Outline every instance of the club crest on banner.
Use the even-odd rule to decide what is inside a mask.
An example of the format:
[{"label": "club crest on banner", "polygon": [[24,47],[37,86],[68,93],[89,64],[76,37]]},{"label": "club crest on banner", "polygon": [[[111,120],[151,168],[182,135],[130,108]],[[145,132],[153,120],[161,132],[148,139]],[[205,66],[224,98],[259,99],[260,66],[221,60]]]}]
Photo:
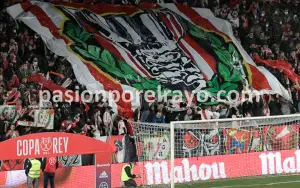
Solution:
[{"label": "club crest on banner", "polygon": [[250,152],[259,152],[263,151],[263,139],[262,128],[258,128],[253,130],[252,131],[252,139],[250,145]]},{"label": "club crest on banner", "polygon": [[298,139],[297,132],[298,130],[297,125],[293,124],[294,125],[269,126],[265,126],[263,130],[265,144],[264,145],[264,149],[265,151],[284,150],[297,149],[298,143]]},{"label": "club crest on banner", "polygon": [[184,133],[183,138],[183,144],[182,149],[183,147],[183,153],[184,157],[201,156],[205,156],[216,155],[220,153],[220,143],[221,139],[220,137],[219,130],[218,129],[214,129],[210,130],[209,129],[205,130],[195,130],[191,131],[191,130]]},{"label": "club crest on banner", "polygon": [[250,143],[252,139],[252,135],[251,131],[246,130],[232,129],[224,129],[224,135],[226,135],[225,145],[226,153],[229,154],[234,154],[245,153],[249,152],[250,147]]},{"label": "club crest on banner", "polygon": [[153,160],[154,159],[159,160],[163,160],[168,158],[170,153],[170,143],[169,136],[167,135],[162,135],[164,136],[151,137],[147,137],[143,139],[143,143],[144,151],[146,154],[146,156],[149,156],[149,160]]}]

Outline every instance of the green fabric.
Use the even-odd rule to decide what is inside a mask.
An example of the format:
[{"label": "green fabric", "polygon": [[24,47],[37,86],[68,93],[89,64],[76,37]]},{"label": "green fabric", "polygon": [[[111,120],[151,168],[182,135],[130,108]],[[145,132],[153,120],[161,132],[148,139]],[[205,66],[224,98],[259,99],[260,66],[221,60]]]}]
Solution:
[{"label": "green fabric", "polygon": [[[84,27],[80,27],[78,24],[71,21],[66,21],[64,27],[63,33],[75,42],[69,46],[72,50],[84,59],[88,61],[91,61],[97,65],[99,69],[108,74],[123,84],[136,88],[138,90],[150,90],[157,91],[158,86],[161,85],[163,91],[169,91],[168,85],[160,83],[157,79],[142,78],[132,67],[99,44],[95,44],[94,33],[89,33]],[[225,90],[227,95],[231,89],[234,90],[241,90],[245,83],[243,83],[243,70],[236,68],[240,63],[243,59],[238,50],[231,41],[227,41],[216,33],[203,30],[202,28],[190,22],[186,21],[187,31],[190,36],[202,47],[201,42],[205,41],[205,43],[209,44],[212,49],[216,62],[216,66],[217,70],[211,80],[207,80],[207,86],[202,90],[209,92],[211,97],[216,97],[218,92],[221,90]],[[175,93],[170,92],[169,96]]]},{"label": "green fabric", "polygon": [[185,22],[188,27],[188,31],[191,36],[195,40],[199,43],[202,41],[208,41],[208,44],[210,44],[213,50],[215,59],[217,64],[217,71],[211,80],[207,80],[207,87],[203,89],[209,92],[211,97],[217,96],[217,93],[221,90],[225,90],[226,95],[232,90],[236,90],[244,84],[242,74],[243,76],[242,70],[235,67],[240,67],[240,63],[243,59],[238,50],[231,41],[225,41],[225,39],[221,37],[217,34],[213,32],[209,32],[205,31],[201,28],[189,22]]},{"label": "green fabric", "polygon": [[73,51],[85,59],[89,61],[93,61],[101,70],[107,73],[116,79],[121,81],[121,83],[132,86],[138,90],[152,90],[156,91],[160,84],[162,88],[162,91],[167,90],[165,91],[171,90],[166,87],[157,80],[142,77],[135,72],[133,68],[129,66],[126,62],[117,58],[109,51],[105,49],[100,46],[90,45],[93,41],[92,34],[90,34],[83,28],[78,25],[71,22],[66,22],[64,29],[64,34],[71,38],[75,43],[70,46]]}]

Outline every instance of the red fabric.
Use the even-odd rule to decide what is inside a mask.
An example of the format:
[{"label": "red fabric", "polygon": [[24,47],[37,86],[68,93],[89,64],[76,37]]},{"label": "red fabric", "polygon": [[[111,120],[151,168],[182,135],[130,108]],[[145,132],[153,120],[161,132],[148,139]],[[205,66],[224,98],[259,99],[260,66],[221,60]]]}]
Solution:
[{"label": "red fabric", "polygon": [[[41,84],[45,88],[50,90],[51,91],[59,90],[63,92],[62,93],[66,94],[67,90],[66,88],[61,87],[61,86],[54,83],[50,80],[47,80],[43,75],[39,74],[35,74],[28,77],[27,78],[28,82],[33,82]],[[76,93],[75,92],[71,93],[67,93],[71,95],[73,99],[76,99]],[[64,99],[70,99],[65,95],[64,95]],[[82,101],[79,96],[79,102],[81,102]]]},{"label": "red fabric", "polygon": [[[63,98],[68,100],[69,99],[66,95],[67,89],[62,87],[61,86],[54,83],[50,80],[47,80],[43,75],[39,74],[35,74],[28,77],[27,78],[28,82],[33,82],[41,84],[45,88],[50,90],[51,91],[60,90],[64,94]],[[70,97],[71,95],[73,99],[78,99],[80,100],[75,102],[82,102],[82,98],[81,100],[80,96],[76,97],[76,93],[74,92],[70,93],[68,93]],[[87,104],[83,104],[85,105],[85,111],[88,112],[90,108],[89,107]]]},{"label": "red fabric", "polygon": [[247,18],[246,16],[244,22],[243,26],[244,28],[248,28],[249,26],[248,16]]},{"label": "red fabric", "polygon": [[254,6],[254,3],[252,3],[248,10],[248,12],[251,12]]},{"label": "red fabric", "polygon": [[48,73],[61,77],[63,80],[65,78],[64,75],[56,72],[51,71]]},{"label": "red fabric", "polygon": [[76,118],[74,122],[72,124],[72,128],[75,128],[76,127],[78,122],[80,121],[80,117]]},{"label": "red fabric", "polygon": [[198,0],[195,0],[194,3],[194,7],[196,7],[198,3]]},{"label": "red fabric", "polygon": [[238,3],[239,5],[239,0],[230,0],[230,8],[232,8],[236,6]]},{"label": "red fabric", "polygon": [[282,70],[285,75],[294,83],[296,83],[300,80],[300,76],[295,73],[292,69],[292,67],[290,63],[286,61],[282,60],[261,60],[259,56],[255,56],[254,59],[254,60],[267,66],[281,71]]},{"label": "red fabric", "polygon": [[8,82],[7,83],[8,90],[10,90],[14,87],[18,87],[20,84],[19,78],[15,75],[12,77],[12,80]]},{"label": "red fabric", "polygon": [[61,123],[61,127],[64,129],[66,129],[70,126],[69,125],[73,123],[71,120],[65,120]]},{"label": "red fabric", "polygon": [[4,71],[7,70],[8,66],[8,62],[9,61],[5,60],[3,62],[3,69]]},{"label": "red fabric", "polygon": [[3,103],[7,105],[14,104],[20,104],[20,94],[16,88],[14,88],[9,92],[8,93],[8,97],[7,101],[6,101]]},{"label": "red fabric", "polygon": [[87,112],[91,109],[90,108],[87,104],[83,104],[85,105],[85,112]]},{"label": "red fabric", "polygon": [[266,50],[262,50],[262,51],[266,56],[270,56],[272,53],[272,52],[268,47]]},{"label": "red fabric", "polygon": [[186,100],[187,103],[190,104],[193,102],[195,104],[197,104],[196,97],[192,95],[192,93],[186,90],[185,89],[184,93]]},{"label": "red fabric", "polygon": [[205,108],[203,111],[202,109],[202,113],[205,121],[206,119],[207,121],[207,116]]},{"label": "red fabric", "polygon": [[56,169],[56,165],[57,159],[56,157],[49,157],[51,158],[46,158],[47,162],[46,160],[46,166],[44,170],[44,172],[46,172],[55,173]]},{"label": "red fabric", "polygon": [[127,132],[130,136],[134,136],[134,134],[132,126],[130,122],[126,122],[128,123],[124,125],[126,125]]}]

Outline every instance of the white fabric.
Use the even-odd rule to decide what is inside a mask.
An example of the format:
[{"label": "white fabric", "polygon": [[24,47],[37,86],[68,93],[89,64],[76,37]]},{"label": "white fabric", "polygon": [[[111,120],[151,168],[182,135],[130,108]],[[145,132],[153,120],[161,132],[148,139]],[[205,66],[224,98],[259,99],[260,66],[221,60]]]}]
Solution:
[{"label": "white fabric", "polygon": [[122,120],[121,119],[118,123],[118,129],[119,135],[126,134],[127,133],[127,129],[124,121]]},{"label": "white fabric", "polygon": [[[205,109],[205,115],[204,114],[203,110],[200,111],[201,119],[203,120],[218,119],[220,116],[221,115],[217,112],[212,112],[209,110]],[[206,118],[205,116],[206,115]]]},{"label": "white fabric", "polygon": [[94,114],[94,118],[96,127],[100,127],[102,122],[101,116],[101,112],[99,110],[98,112]]},{"label": "white fabric", "polygon": [[[67,45],[64,40],[55,38],[49,30],[48,28],[42,26],[37,19],[32,13],[28,12],[25,13],[20,4],[7,8],[7,12],[15,19],[18,19],[23,22],[32,29],[38,33],[41,37],[49,49],[57,55],[65,57],[72,65],[76,77],[79,83],[87,87],[87,89],[93,92],[100,90],[104,90],[104,83],[100,83],[91,75],[89,70],[85,64],[76,56],[67,49]],[[289,93],[271,73],[262,67],[257,67],[251,58],[236,39],[233,35],[232,29],[230,23],[214,16],[210,10],[205,9],[193,8],[197,13],[204,18],[208,19],[216,28],[229,36],[247,63],[256,67],[261,73],[265,75],[272,90],[261,90],[260,94],[272,94],[277,93],[289,100],[291,99]],[[30,2],[42,8],[58,28],[63,23],[63,19],[58,10],[52,7],[47,3],[36,1],[32,1]],[[199,69],[210,79],[214,73],[210,67],[198,53],[196,53],[182,38],[181,42],[192,54],[193,58],[194,58]],[[178,10],[174,4],[162,4],[161,7],[167,8],[181,16],[188,21],[192,22],[188,17]],[[131,102],[133,110],[140,105],[139,95],[136,96]],[[124,90],[132,91],[133,93],[137,92],[136,88],[126,85],[121,85]],[[114,100],[110,99],[111,104],[110,105],[115,113],[118,108]],[[151,18],[145,15],[145,17],[142,16],[142,21],[146,21]],[[166,41],[166,36],[156,36],[162,39],[162,41]],[[133,62],[125,60],[132,66],[133,66]],[[152,26],[151,31],[159,28]],[[150,27],[153,22],[149,22],[148,26]],[[120,48],[116,48],[121,54]],[[196,91],[202,89],[197,87]],[[146,75],[139,73],[143,77]],[[159,32],[153,32],[158,34]],[[203,81],[204,82],[201,86],[206,83]],[[123,49],[123,54],[125,53]]]},{"label": "white fabric", "polygon": [[107,127],[108,127],[112,125],[112,118],[109,112],[105,112],[103,118],[103,122],[106,128]]},{"label": "white fabric", "polygon": [[[266,90],[268,89],[262,90],[259,92],[262,94],[275,94],[275,93],[279,94],[289,100],[291,100],[291,97],[288,92],[276,78],[274,75],[273,75],[263,67],[262,66],[258,67],[244,49],[234,36],[232,30],[231,24],[228,21],[215,17],[212,12],[208,9],[197,8],[193,8],[198,14],[204,18],[208,19],[212,24],[215,27],[222,32],[228,35],[232,40],[232,41],[238,49],[244,59],[247,63],[252,65],[256,67],[267,79],[270,86],[271,86],[272,90]],[[188,21],[192,23],[193,23],[189,18],[177,9],[177,7],[173,4],[162,4],[161,6],[165,8],[167,8],[173,11]],[[201,67],[199,67],[202,71]],[[209,74],[208,77],[209,79]]]},{"label": "white fabric", "polygon": [[39,107],[42,108],[49,108],[47,109],[52,108],[52,102],[50,101],[42,101],[42,99],[39,103]]}]

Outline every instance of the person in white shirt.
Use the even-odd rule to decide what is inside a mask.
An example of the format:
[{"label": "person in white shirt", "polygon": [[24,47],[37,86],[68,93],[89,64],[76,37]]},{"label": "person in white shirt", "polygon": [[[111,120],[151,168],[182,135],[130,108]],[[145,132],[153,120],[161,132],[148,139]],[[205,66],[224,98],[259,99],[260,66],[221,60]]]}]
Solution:
[{"label": "person in white shirt", "polygon": [[105,111],[103,117],[103,121],[104,125],[105,133],[106,136],[110,136],[110,131],[113,125],[113,123],[111,113],[111,107],[108,106]]},{"label": "person in white shirt", "polygon": [[53,103],[49,100],[47,100],[47,94],[45,94],[41,97],[43,97],[43,100],[40,100],[39,103],[39,107],[45,109],[49,109],[53,107],[52,104]]},{"label": "person in white shirt", "polygon": [[102,139],[101,138],[101,133],[97,126],[93,125],[91,125],[93,137],[94,138],[98,140]]},{"label": "person in white shirt", "polygon": [[185,116],[184,117],[184,121],[188,121],[192,120],[193,116],[192,113],[193,113],[192,109],[188,108]]},{"label": "person in white shirt", "polygon": [[220,115],[218,112],[212,112],[211,107],[209,106],[205,106],[198,112],[201,116],[201,120],[204,120],[217,119],[221,116]]},{"label": "person in white shirt", "polygon": [[119,135],[123,135],[127,134],[127,129],[125,123],[123,119],[120,119],[118,122],[118,131]]},{"label": "person in white shirt", "polygon": [[228,18],[227,18],[232,25],[233,28],[239,28],[240,24],[240,21],[238,16],[238,12],[236,10],[232,11],[229,15],[228,13]]},{"label": "person in white shirt", "polygon": [[96,111],[94,115],[95,126],[97,127],[101,127],[102,122],[101,115],[101,111],[98,109],[96,109]]}]

